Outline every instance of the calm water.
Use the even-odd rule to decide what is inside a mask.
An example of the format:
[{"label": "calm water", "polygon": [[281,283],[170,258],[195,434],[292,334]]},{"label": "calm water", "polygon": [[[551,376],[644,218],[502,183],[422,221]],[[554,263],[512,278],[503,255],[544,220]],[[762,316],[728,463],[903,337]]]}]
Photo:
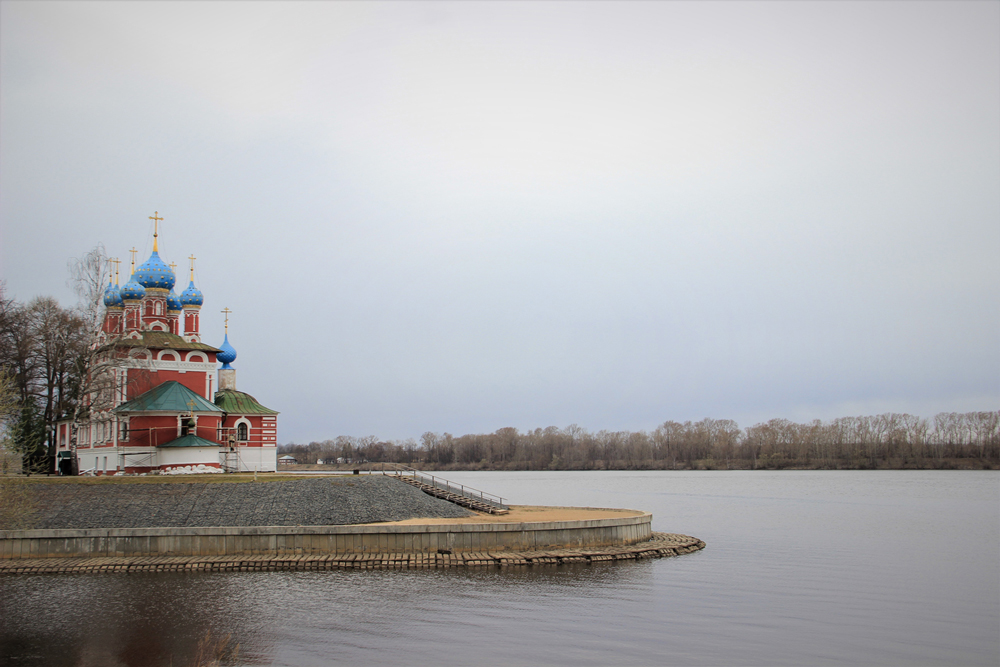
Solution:
[{"label": "calm water", "polygon": [[663,560],[522,570],[148,575],[54,575],[20,578],[0,577],[0,665],[186,665],[206,629],[238,640],[242,664],[285,665],[369,664],[484,665],[995,665],[1000,664],[1000,476],[995,472],[783,472],[451,473],[451,479],[509,497],[514,503],[638,508],[654,512],[653,529],[694,535],[708,542],[704,552]]}]

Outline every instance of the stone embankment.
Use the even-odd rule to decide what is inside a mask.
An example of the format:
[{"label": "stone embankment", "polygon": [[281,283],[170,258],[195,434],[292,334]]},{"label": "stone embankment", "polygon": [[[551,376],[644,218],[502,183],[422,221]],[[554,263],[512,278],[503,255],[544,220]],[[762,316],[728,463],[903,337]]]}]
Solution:
[{"label": "stone embankment", "polygon": [[336,569],[421,569],[463,567],[504,567],[626,560],[679,555],[704,548],[704,543],[693,537],[652,532],[649,512],[618,509],[511,506],[501,515],[472,512],[387,476],[341,476],[295,480],[166,483],[144,480],[140,483],[32,483],[29,487],[39,512],[32,528],[0,531],[0,574],[78,572],[331,570]]},{"label": "stone embankment", "polygon": [[574,563],[590,563],[667,557],[694,552],[704,548],[706,543],[696,538],[684,535],[654,532],[651,539],[629,545],[565,549],[440,553],[377,553],[276,555],[175,556],[117,557],[0,560],[0,574],[22,574],[126,572],[226,572],[398,569],[493,568],[559,565]]},{"label": "stone embankment", "polygon": [[159,527],[163,528],[345,525],[406,520],[412,518],[453,518],[470,516],[471,512],[450,502],[429,496],[418,489],[384,476],[342,476],[283,481],[246,482],[129,483],[125,480],[99,484],[33,483],[30,487],[38,511],[32,527],[38,529],[102,529]]}]

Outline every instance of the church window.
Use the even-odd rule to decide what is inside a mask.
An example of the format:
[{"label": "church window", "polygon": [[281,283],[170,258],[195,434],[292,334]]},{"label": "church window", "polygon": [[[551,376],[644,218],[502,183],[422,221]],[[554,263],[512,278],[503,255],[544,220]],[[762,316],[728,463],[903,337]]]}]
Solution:
[{"label": "church window", "polygon": [[237,425],[237,439],[240,441],[248,441],[248,427],[246,423],[241,423]]}]

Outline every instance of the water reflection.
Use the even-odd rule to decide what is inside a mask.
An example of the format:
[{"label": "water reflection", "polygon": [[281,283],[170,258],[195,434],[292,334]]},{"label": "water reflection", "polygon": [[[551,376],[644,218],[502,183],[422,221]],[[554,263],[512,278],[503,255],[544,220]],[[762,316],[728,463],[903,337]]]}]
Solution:
[{"label": "water reflection", "polygon": [[361,661],[380,665],[405,660],[418,647],[437,641],[453,645],[457,636],[469,637],[498,631],[516,617],[537,616],[540,631],[552,630],[552,621],[545,616],[565,614],[595,598],[634,604],[651,584],[650,562],[477,570],[287,572],[238,573],[113,573],[101,575],[48,575],[0,578],[0,656],[5,664],[70,666],[119,665],[130,667],[180,666],[192,664],[200,640],[209,632],[216,639],[229,635],[239,646],[239,664],[269,664],[275,661],[275,646],[283,646],[288,664]]},{"label": "water reflection", "polygon": [[[275,661],[279,664],[467,664],[478,661],[487,664],[565,664],[568,649],[555,637],[565,638],[574,627],[586,631],[578,638],[583,645],[596,627],[594,621],[610,609],[627,606],[636,611],[650,595],[653,583],[651,562],[502,570],[347,572],[331,578],[322,573],[296,573],[287,575],[276,603],[285,604],[280,613],[287,619],[276,643],[282,648]],[[602,656],[611,644],[601,632]]]},{"label": "water reflection", "polygon": [[231,633],[235,642],[241,642],[241,664],[269,664],[270,648],[256,616],[245,612],[253,606],[254,591],[235,578],[146,573],[130,574],[115,573],[102,575],[51,575],[0,578],[0,656],[5,664],[71,666],[98,665],[137,667],[181,666],[192,663],[200,641],[208,634],[218,640]]}]

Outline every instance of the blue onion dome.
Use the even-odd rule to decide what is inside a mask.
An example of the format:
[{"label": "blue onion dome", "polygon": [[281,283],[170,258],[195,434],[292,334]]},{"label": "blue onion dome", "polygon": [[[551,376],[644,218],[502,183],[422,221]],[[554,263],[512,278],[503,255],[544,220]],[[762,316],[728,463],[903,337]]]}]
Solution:
[{"label": "blue onion dome", "polygon": [[155,288],[167,290],[172,289],[175,283],[175,275],[168,265],[163,262],[155,249],[148,260],[140,266],[134,275],[135,279],[145,288]]},{"label": "blue onion dome", "polygon": [[182,306],[180,300],[176,294],[171,290],[167,296],[167,308],[168,312],[173,311],[182,311]]},{"label": "blue onion dome", "polygon": [[145,295],[145,288],[136,281],[135,274],[133,274],[129,281],[123,286],[121,288],[119,293],[122,300],[141,300]]},{"label": "blue onion dome", "polygon": [[109,284],[109,286],[105,289],[103,299],[104,305],[107,307],[121,307],[123,304],[122,297],[120,293],[120,289],[117,285]]},{"label": "blue onion dome", "polygon": [[180,303],[184,306],[199,306],[203,305],[203,295],[201,291],[194,286],[193,279],[187,288],[180,294]]},{"label": "blue onion dome", "polygon": [[236,359],[237,355],[236,350],[231,345],[228,340],[228,334],[226,334],[224,342],[220,347],[220,351],[216,356],[217,360],[223,363],[222,368],[231,368],[230,364]]}]

